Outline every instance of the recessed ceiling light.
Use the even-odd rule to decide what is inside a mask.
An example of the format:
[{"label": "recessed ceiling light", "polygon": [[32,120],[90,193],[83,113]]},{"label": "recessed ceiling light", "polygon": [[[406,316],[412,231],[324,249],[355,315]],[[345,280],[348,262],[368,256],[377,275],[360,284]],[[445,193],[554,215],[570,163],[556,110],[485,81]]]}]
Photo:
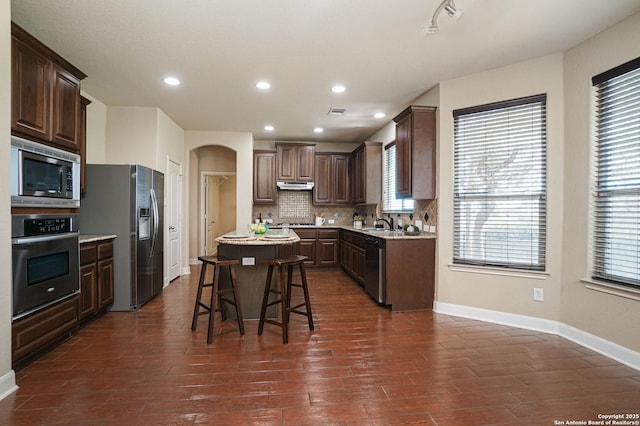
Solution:
[{"label": "recessed ceiling light", "polygon": [[272,131],[274,130],[274,126],[270,125],[265,125],[264,128],[265,131]]},{"label": "recessed ceiling light", "polygon": [[258,81],[260,82],[256,83],[256,87],[263,90],[269,89],[271,85],[270,84],[269,82],[265,81]]},{"label": "recessed ceiling light", "polygon": [[345,92],[346,89],[345,86],[340,85],[336,85],[331,88],[332,92],[337,93],[341,93]]},{"label": "recessed ceiling light", "polygon": [[317,127],[312,130],[316,133],[321,133],[323,132],[323,128]]},{"label": "recessed ceiling light", "polygon": [[374,114],[374,117],[380,119],[380,118],[384,118],[386,115],[387,114],[380,112],[378,112]]},{"label": "recessed ceiling light", "polygon": [[164,82],[168,85],[175,86],[180,85],[180,80],[174,77],[166,77],[165,79],[164,77]]}]

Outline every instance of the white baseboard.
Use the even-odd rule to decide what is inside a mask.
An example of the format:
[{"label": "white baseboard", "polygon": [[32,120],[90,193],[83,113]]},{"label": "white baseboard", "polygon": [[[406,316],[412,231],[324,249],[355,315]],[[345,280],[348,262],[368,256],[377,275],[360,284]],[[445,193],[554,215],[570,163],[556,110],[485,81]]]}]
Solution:
[{"label": "white baseboard", "polygon": [[615,360],[623,364],[640,371],[640,353],[615,343],[560,322],[533,317],[460,305],[445,303],[435,301],[433,310],[437,313],[473,319],[520,328],[558,335]]},{"label": "white baseboard", "polygon": [[5,398],[16,391],[17,391],[18,387],[15,381],[15,374],[13,370],[11,370],[1,377],[0,378],[0,400]]},{"label": "white baseboard", "polygon": [[188,266],[184,267],[182,269],[181,275],[190,275],[191,273],[190,267]]}]

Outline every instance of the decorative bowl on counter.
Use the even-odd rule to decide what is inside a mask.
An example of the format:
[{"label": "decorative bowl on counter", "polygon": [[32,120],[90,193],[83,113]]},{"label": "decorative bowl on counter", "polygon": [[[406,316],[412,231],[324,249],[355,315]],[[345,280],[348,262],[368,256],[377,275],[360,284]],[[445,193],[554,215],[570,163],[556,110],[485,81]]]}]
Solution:
[{"label": "decorative bowl on counter", "polygon": [[420,231],[419,227],[418,227],[414,225],[410,224],[408,225],[404,225],[403,228],[403,233],[404,235],[415,236],[420,235],[421,231]]},{"label": "decorative bowl on counter", "polygon": [[264,234],[268,231],[269,227],[268,224],[264,223],[253,223],[249,225],[249,227],[250,231],[256,235],[260,235]]}]

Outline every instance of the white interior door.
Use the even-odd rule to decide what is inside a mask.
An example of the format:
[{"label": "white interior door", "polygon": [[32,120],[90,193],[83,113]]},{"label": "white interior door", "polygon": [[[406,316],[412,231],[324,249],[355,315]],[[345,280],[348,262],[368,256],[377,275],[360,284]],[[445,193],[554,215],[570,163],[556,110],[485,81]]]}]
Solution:
[{"label": "white interior door", "polygon": [[180,275],[181,267],[181,237],[180,214],[182,201],[181,188],[181,165],[173,160],[168,160],[168,175],[167,196],[166,220],[168,224],[168,248],[169,254],[168,258],[169,268],[169,282]]},{"label": "white interior door", "polygon": [[219,229],[219,208],[220,204],[219,195],[220,194],[218,181],[223,177],[219,176],[209,175],[206,180],[206,200],[205,204],[206,236],[206,255],[213,255],[217,254],[217,244],[215,240],[220,234]]}]

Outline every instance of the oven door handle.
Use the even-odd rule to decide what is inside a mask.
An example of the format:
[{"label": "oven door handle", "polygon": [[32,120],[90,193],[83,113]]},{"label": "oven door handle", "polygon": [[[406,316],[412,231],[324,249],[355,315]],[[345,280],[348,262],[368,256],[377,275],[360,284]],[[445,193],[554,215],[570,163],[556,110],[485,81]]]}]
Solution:
[{"label": "oven door handle", "polygon": [[79,234],[76,232],[71,232],[69,233],[58,234],[52,235],[40,236],[30,237],[16,238],[12,238],[12,244],[17,245],[37,243],[51,241],[73,238],[77,238]]}]

